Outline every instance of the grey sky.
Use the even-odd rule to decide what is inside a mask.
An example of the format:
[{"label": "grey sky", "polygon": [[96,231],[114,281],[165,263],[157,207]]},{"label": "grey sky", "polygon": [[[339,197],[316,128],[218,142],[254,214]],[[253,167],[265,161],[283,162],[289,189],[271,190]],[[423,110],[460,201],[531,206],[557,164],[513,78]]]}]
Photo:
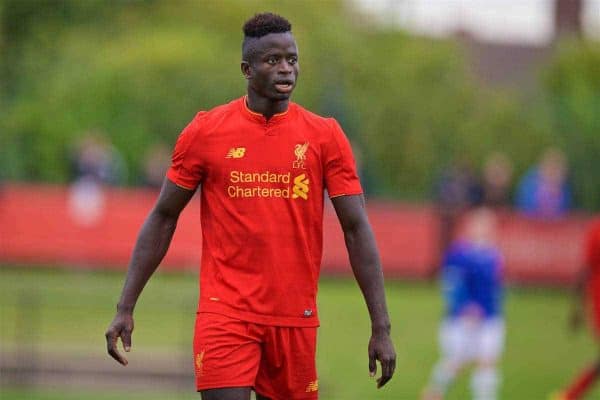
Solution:
[{"label": "grey sky", "polygon": [[[466,30],[482,40],[505,42],[523,42],[537,44],[547,43],[553,35],[553,0],[350,0],[362,10],[375,14],[383,23],[394,24],[417,33],[436,36],[444,36],[461,29]],[[584,0],[583,21],[585,34],[596,39],[600,39],[600,0]]]}]

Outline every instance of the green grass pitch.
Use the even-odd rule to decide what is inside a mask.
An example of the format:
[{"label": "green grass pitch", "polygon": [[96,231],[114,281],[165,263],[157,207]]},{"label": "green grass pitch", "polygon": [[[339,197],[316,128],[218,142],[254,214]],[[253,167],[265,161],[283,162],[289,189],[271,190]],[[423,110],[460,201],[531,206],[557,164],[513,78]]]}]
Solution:
[{"label": "green grass pitch", "polygon": [[[318,362],[321,400],[380,399],[417,399],[437,356],[437,329],[442,305],[437,285],[391,281],[386,283],[389,306],[398,358],[395,378],[383,389],[376,391],[374,380],[368,377],[366,348],[370,332],[367,310],[354,280],[322,278],[319,291],[321,326],[319,333]],[[111,319],[124,277],[123,273],[0,267],[0,351],[10,350],[16,346],[20,312],[30,312],[31,304],[37,304],[39,317],[36,332],[25,332],[21,340],[36,342],[39,349],[62,353],[66,357],[84,352],[102,356],[105,348],[103,333]],[[552,392],[563,385],[585,364],[598,354],[596,345],[585,332],[571,336],[564,327],[570,299],[566,291],[543,289],[513,289],[508,290],[506,301],[507,331],[507,346],[501,366],[503,379],[501,398],[513,400],[544,400]],[[134,362],[138,353],[168,354],[190,348],[197,295],[197,277],[193,274],[169,274],[159,272],[146,287],[136,310],[136,326],[130,362]],[[85,388],[67,391],[57,387],[26,390],[3,386],[0,396],[3,400],[106,399],[200,399],[196,393],[155,393],[91,392]],[[449,392],[448,400],[469,399],[468,375],[464,375]],[[600,390],[596,389],[589,398],[600,398]]]}]

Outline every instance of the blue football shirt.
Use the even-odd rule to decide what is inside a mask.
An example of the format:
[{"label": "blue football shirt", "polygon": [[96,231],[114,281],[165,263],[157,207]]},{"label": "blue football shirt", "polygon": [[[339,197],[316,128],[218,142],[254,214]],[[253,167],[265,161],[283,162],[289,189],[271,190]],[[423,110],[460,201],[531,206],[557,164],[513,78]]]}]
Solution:
[{"label": "blue football shirt", "polygon": [[500,252],[494,246],[478,244],[466,241],[460,241],[453,244],[446,253],[442,270],[442,284],[447,308],[446,315],[452,318],[460,316],[466,312],[476,309],[485,318],[500,316],[502,312],[503,289]]}]

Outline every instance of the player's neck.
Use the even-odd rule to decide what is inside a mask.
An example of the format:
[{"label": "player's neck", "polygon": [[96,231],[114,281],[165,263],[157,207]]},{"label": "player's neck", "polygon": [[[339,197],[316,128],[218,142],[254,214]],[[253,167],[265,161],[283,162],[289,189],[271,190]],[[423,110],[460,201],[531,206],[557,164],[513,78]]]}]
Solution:
[{"label": "player's neck", "polygon": [[249,90],[246,99],[246,104],[248,108],[252,111],[256,113],[262,114],[267,120],[273,116],[287,111],[289,104],[289,99],[275,101],[258,95]]}]

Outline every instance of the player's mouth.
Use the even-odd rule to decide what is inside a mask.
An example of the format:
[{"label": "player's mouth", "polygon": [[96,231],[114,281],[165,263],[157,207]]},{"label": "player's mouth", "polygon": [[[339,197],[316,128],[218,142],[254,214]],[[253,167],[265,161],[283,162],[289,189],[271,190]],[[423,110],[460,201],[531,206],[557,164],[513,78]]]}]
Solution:
[{"label": "player's mouth", "polygon": [[282,80],[280,81],[276,81],[274,86],[277,91],[281,93],[291,93],[294,87],[294,82],[291,80]]}]

